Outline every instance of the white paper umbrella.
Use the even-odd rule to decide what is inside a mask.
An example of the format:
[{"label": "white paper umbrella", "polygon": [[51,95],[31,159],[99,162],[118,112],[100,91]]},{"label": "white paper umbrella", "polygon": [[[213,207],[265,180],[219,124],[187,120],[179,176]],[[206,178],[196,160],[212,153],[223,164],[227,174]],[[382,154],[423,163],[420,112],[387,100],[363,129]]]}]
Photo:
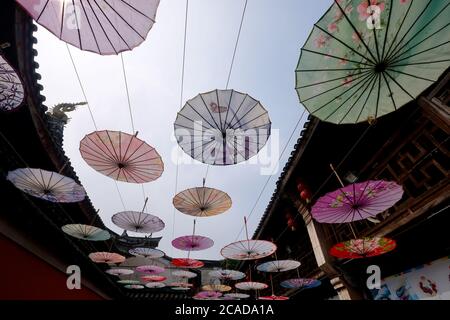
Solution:
[{"label": "white paper umbrella", "polygon": [[16,0],[30,15],[35,21],[48,30],[61,40],[83,50],[89,51],[103,55],[117,54],[123,51],[131,50],[143,42],[154,23],[157,10],[160,0],[41,0]]},{"label": "white paper umbrella", "polygon": [[13,183],[16,187],[24,192],[36,197],[53,202],[68,203],[82,201],[86,195],[84,188],[78,184],[72,179],[55,172],[40,169],[26,168],[21,168],[8,172],[7,179]]},{"label": "white paper umbrella", "polygon": [[18,74],[11,65],[7,62],[5,58],[0,54],[0,111],[9,111],[13,110],[17,108],[21,105],[24,100],[24,88],[21,80]]},{"label": "white paper umbrella", "polygon": [[245,299],[250,297],[250,295],[241,293],[229,293],[224,295],[227,297],[228,297],[236,299]]},{"label": "white paper umbrella", "polygon": [[134,271],[130,269],[118,268],[114,268],[106,270],[106,273],[113,275],[120,276],[133,274],[134,272]]},{"label": "white paper umbrella", "polygon": [[156,249],[152,248],[138,247],[139,248],[134,248],[129,250],[129,253],[135,256],[148,258],[149,259],[155,259],[160,258],[165,256],[165,254],[163,251]]},{"label": "white paper umbrella", "polygon": [[277,248],[275,244],[269,241],[261,240],[242,240],[240,241],[234,242],[222,248],[221,253],[222,256],[228,259],[237,260],[254,260],[263,258],[268,256],[274,253]]},{"label": "white paper umbrella", "polygon": [[295,269],[299,267],[301,263],[297,261],[293,260],[276,260],[272,261],[269,261],[261,264],[257,266],[257,270],[259,271],[266,272],[282,272],[291,270]]},{"label": "white paper umbrella", "polygon": [[204,163],[214,165],[230,165],[245,161],[257,154],[269,138],[271,125],[267,110],[259,102],[248,95],[232,90],[216,90],[200,94],[188,101],[178,114],[174,125],[176,138],[180,147],[193,158]]},{"label": "white paper umbrella", "polygon": [[109,239],[110,235],[108,231],[96,227],[91,225],[79,224],[67,224],[61,227],[62,231],[71,236],[79,239],[91,241],[104,241]]},{"label": "white paper umbrella", "polygon": [[166,285],[162,282],[149,282],[145,284],[145,287],[153,289],[158,288],[164,288]]},{"label": "white paper umbrella", "polygon": [[248,281],[249,282],[244,282],[236,283],[235,287],[238,289],[243,290],[260,290],[268,288],[268,285],[264,283]]},{"label": "white paper umbrella", "polygon": [[158,232],[164,229],[165,225],[161,219],[156,216],[142,212],[132,211],[126,211],[117,213],[112,216],[112,222],[119,227],[125,230],[140,233],[153,233]]},{"label": "white paper umbrella", "polygon": [[244,278],[245,276],[246,275],[242,272],[234,270],[228,270],[224,269],[226,270],[216,270],[209,272],[209,276],[212,278],[216,278],[224,280],[239,280]]},{"label": "white paper umbrella", "polygon": [[197,277],[197,274],[189,271],[181,270],[177,270],[172,272],[172,275],[180,278],[189,279]]}]

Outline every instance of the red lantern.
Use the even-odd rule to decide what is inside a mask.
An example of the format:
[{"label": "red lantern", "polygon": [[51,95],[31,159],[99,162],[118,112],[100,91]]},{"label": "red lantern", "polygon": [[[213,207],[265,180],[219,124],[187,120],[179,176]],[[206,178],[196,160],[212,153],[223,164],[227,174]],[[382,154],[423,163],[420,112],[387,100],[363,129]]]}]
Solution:
[{"label": "red lantern", "polygon": [[311,194],[309,190],[305,189],[300,193],[301,200],[302,199],[308,203],[311,201]]},{"label": "red lantern", "polygon": [[292,217],[288,219],[287,222],[287,226],[293,231],[295,231],[296,227],[296,223],[294,219]]},{"label": "red lantern", "polygon": [[297,183],[297,189],[300,194],[303,190],[305,190],[306,187],[304,183],[300,181],[300,182]]}]

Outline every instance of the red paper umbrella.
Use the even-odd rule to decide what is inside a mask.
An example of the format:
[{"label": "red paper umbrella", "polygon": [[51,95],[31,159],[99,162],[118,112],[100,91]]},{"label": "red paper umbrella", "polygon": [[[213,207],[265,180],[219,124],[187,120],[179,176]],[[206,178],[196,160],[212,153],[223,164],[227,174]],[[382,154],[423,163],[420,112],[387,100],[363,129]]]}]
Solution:
[{"label": "red paper umbrella", "polygon": [[285,296],[280,296],[273,295],[269,296],[264,296],[257,298],[260,300],[277,300],[275,301],[289,300],[289,298]]},{"label": "red paper umbrella", "polygon": [[240,282],[235,284],[235,286],[237,289],[244,290],[260,290],[268,288],[268,285],[264,283],[248,281],[249,282]]},{"label": "red paper umbrella", "polygon": [[159,178],[162,174],[164,170],[163,162],[157,151],[152,147],[136,137],[119,131],[105,131],[96,131],[84,137],[80,144],[80,151],[83,158],[89,165],[97,171],[116,180],[134,183],[144,183],[153,181]]},{"label": "red paper umbrella", "polygon": [[171,262],[174,266],[182,268],[200,268],[204,266],[204,263],[200,261],[194,259],[184,258],[176,258],[171,261]]},{"label": "red paper umbrella", "polygon": [[29,14],[36,22],[47,29],[61,40],[83,50],[89,51],[103,55],[117,54],[123,51],[131,50],[142,43],[155,22],[156,13],[160,0],[134,0],[118,1],[96,0],[16,0]]},{"label": "red paper umbrella", "polygon": [[161,282],[166,280],[167,278],[165,276],[151,275],[146,275],[141,277],[142,281],[149,282]]},{"label": "red paper umbrella", "polygon": [[211,239],[207,237],[196,235],[187,235],[189,236],[185,236],[179,237],[177,238],[172,241],[172,245],[176,248],[180,250],[189,251],[198,251],[207,249],[213,246],[215,242]]},{"label": "red paper umbrella", "polygon": [[158,232],[164,229],[165,225],[161,219],[156,216],[147,213],[134,211],[125,211],[114,214],[111,219],[114,224],[123,229],[134,232],[143,233],[151,233]]},{"label": "red paper umbrella", "polygon": [[120,276],[125,275],[129,275],[134,273],[134,271],[130,269],[118,268],[114,268],[106,270],[106,273],[113,275]]},{"label": "red paper umbrella", "polygon": [[116,264],[125,261],[125,257],[121,255],[116,253],[106,252],[95,252],[90,254],[89,253],[89,257],[93,262],[100,263]]},{"label": "red paper umbrella", "polygon": [[14,68],[8,63],[4,57],[0,53],[0,111],[10,111],[15,109],[19,107],[23,102],[25,96],[24,92],[24,88],[21,80],[18,74]]},{"label": "red paper umbrella", "polygon": [[164,283],[160,282],[149,282],[145,284],[145,287],[152,289],[160,288],[164,288],[166,285]]},{"label": "red paper umbrella", "polygon": [[388,252],[393,250],[396,246],[396,242],[391,239],[383,237],[367,237],[359,239],[354,239],[342,242],[335,245],[330,249],[330,254],[338,258],[354,259],[371,257],[380,255]]},{"label": "red paper umbrella", "polygon": [[142,265],[144,266],[139,266],[134,269],[138,272],[144,273],[150,275],[154,275],[162,273],[166,270],[162,267],[157,266],[153,265]]}]

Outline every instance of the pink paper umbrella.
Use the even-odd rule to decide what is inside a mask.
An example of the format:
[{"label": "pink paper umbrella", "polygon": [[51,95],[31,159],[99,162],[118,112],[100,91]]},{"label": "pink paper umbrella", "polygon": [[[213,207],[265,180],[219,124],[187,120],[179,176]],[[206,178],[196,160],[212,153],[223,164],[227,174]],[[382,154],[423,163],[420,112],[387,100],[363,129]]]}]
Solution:
[{"label": "pink paper umbrella", "polygon": [[196,297],[197,297],[201,299],[209,299],[218,298],[222,296],[222,294],[221,292],[211,291],[202,291],[198,293],[197,292]]},{"label": "pink paper umbrella", "polygon": [[338,189],[319,198],[312,208],[311,212],[313,217],[319,222],[324,223],[346,223],[374,217],[378,214],[388,209],[401,199],[403,194],[403,190],[401,186],[394,182],[381,180],[376,181],[370,180],[365,182],[352,184]]},{"label": "pink paper umbrella", "polygon": [[134,273],[134,271],[130,269],[120,268],[114,268],[106,270],[106,273],[113,275],[120,276],[125,275],[129,275]]},{"label": "pink paper umbrella", "polygon": [[142,43],[155,22],[156,13],[160,0],[134,0],[118,1],[96,0],[16,0],[29,14],[36,22],[47,29],[61,40],[83,50],[89,51],[103,55],[117,54],[121,52],[130,50]]},{"label": "pink paper umbrella", "polygon": [[99,263],[104,263],[113,264],[120,263],[124,261],[125,261],[125,257],[121,255],[116,253],[106,252],[96,252],[89,254],[89,258],[94,262]]},{"label": "pink paper umbrella", "polygon": [[80,153],[84,160],[95,170],[115,180],[132,183],[144,183],[153,181],[159,178],[162,174],[164,170],[164,164],[159,154],[154,148],[135,136],[118,131],[96,131],[84,137],[80,143]]},{"label": "pink paper umbrella", "polygon": [[189,236],[185,236],[179,237],[177,238],[172,241],[172,244],[175,248],[186,251],[198,251],[207,249],[213,246],[215,242],[211,239],[207,237],[196,235],[187,235]]},{"label": "pink paper umbrella", "polygon": [[136,271],[147,274],[152,275],[163,273],[166,270],[162,267],[161,267],[153,265],[142,265],[144,266],[140,266],[136,267]]}]

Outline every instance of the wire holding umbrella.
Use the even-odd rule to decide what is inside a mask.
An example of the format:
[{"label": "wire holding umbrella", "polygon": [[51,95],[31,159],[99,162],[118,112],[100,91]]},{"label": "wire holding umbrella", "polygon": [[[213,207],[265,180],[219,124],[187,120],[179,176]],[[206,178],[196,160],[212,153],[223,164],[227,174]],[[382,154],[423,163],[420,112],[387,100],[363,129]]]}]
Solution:
[{"label": "wire holding umbrella", "polygon": [[21,79],[19,75],[13,67],[9,63],[1,53],[0,56],[0,111],[6,112],[14,110],[21,106],[24,100],[25,96],[24,87]]},{"label": "wire holding umbrella", "polygon": [[216,165],[232,165],[249,159],[257,154],[263,148],[269,137],[271,125],[267,110],[259,102],[248,95],[234,90],[215,90],[198,95],[188,101],[178,114],[174,124],[175,134],[179,145],[183,151],[194,159],[207,164]]},{"label": "wire holding umbrella", "polygon": [[159,178],[162,174],[164,170],[164,165],[162,160],[156,149],[136,137],[137,133],[133,135],[128,134],[118,131],[103,130],[90,133],[83,138],[80,143],[80,153],[84,160],[95,170],[115,180],[132,183],[145,183],[153,181]]},{"label": "wire holding umbrella", "polygon": [[42,1],[16,0],[38,24],[44,27],[61,40],[80,49],[103,55],[116,55],[121,52],[131,50],[143,42],[155,22],[156,13],[159,5],[159,0],[148,0],[144,2],[139,0],[115,1],[110,2],[105,0],[50,0]]},{"label": "wire holding umbrella", "polygon": [[437,80],[450,65],[450,50],[448,17],[450,13],[449,1],[401,1],[395,0],[373,1],[362,1],[356,6],[355,1],[336,1],[316,24],[302,49],[296,72],[296,88],[300,101],[311,114],[322,120],[338,124],[345,123],[355,123],[378,118],[396,110],[413,100]]}]

